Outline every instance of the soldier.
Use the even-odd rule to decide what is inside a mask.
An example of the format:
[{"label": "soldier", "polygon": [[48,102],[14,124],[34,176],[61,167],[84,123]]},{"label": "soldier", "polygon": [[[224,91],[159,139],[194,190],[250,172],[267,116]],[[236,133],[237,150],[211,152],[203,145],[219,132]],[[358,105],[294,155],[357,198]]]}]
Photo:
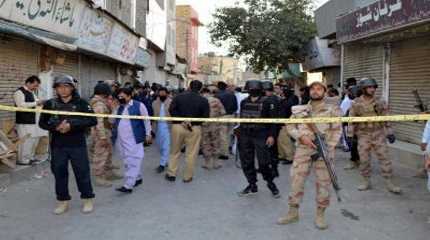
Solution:
[{"label": "soldier", "polygon": [[[97,125],[91,129],[91,133],[94,149],[92,160],[96,186],[105,187],[111,187],[112,183],[110,180],[118,179],[122,177],[113,171],[112,158],[112,151],[111,132],[112,126],[107,118],[97,118]],[[109,98],[112,94],[110,86],[105,83],[98,83],[94,89],[94,97],[92,98],[90,103],[95,113],[102,114],[112,114],[111,104]]]},{"label": "soldier", "polygon": [[[259,124],[247,123],[245,124],[241,124],[239,129],[240,133],[239,140],[239,151],[242,168],[249,184],[246,188],[239,193],[240,196],[245,196],[255,194],[258,192],[257,181],[257,171],[255,167],[255,154],[257,155],[259,170],[273,195],[276,199],[280,197],[279,190],[273,181],[275,176],[274,177],[271,161],[272,154],[271,156],[270,148],[274,146],[277,126],[273,124]],[[269,118],[275,115],[274,108],[266,98],[262,96],[262,84],[260,81],[252,80],[246,83],[246,90],[249,92],[250,96],[241,102],[240,118]]]},{"label": "soldier", "polygon": [[[356,123],[349,126],[348,136],[351,137],[357,134],[358,140],[358,148],[360,159],[360,170],[363,178],[363,182],[358,188],[358,190],[363,191],[371,189],[371,184],[370,180],[371,172],[371,166],[369,153],[373,150],[378,158],[381,166],[382,177],[384,177],[387,189],[391,192],[395,194],[401,193],[401,188],[393,184],[392,179],[393,172],[392,167],[392,162],[387,158],[388,152],[386,140],[387,138],[390,143],[395,143],[395,137],[390,123],[386,122],[382,123],[373,123],[368,122],[364,123]],[[376,99],[375,94],[378,85],[374,79],[364,78],[358,84],[362,91],[361,97],[355,99],[350,110],[350,117],[360,117],[383,116],[388,115],[388,106],[384,101]]]},{"label": "soldier", "polygon": [[[312,157],[317,154],[314,142],[315,136],[308,124],[295,124],[287,126],[288,133],[297,141],[297,147],[291,171],[291,190],[289,196],[289,211],[286,216],[278,220],[278,224],[290,224],[299,221],[299,215],[298,210],[304,194],[304,186],[306,179],[310,173],[312,168],[314,168],[316,177],[316,194],[317,210],[315,224],[318,229],[323,230],[328,228],[324,215],[325,209],[329,206],[331,181],[325,162],[320,158],[313,162]],[[311,101],[306,105],[293,107],[292,112],[292,118],[299,118],[311,116],[314,117],[338,117],[342,115],[338,106],[326,103],[325,96],[327,89],[323,83],[315,82],[310,85],[310,91]],[[334,124],[316,124],[317,128],[324,136],[328,147],[330,159],[334,160],[335,147],[339,140],[342,132],[341,123]]]},{"label": "soldier", "polygon": [[[222,165],[217,158],[220,150],[221,144],[220,134],[222,128],[220,123],[202,123],[202,150],[204,158],[204,163],[202,167],[205,169],[210,170],[211,168],[218,169],[222,167]],[[202,95],[208,100],[210,109],[210,118],[219,118],[226,114],[225,109],[223,105],[219,99],[215,98],[213,93],[207,88],[202,89]]]}]

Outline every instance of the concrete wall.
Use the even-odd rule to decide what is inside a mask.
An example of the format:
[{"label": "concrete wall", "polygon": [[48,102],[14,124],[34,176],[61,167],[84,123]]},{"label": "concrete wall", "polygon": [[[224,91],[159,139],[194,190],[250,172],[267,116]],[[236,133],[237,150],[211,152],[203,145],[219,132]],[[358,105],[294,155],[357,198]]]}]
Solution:
[{"label": "concrete wall", "polygon": [[315,18],[317,26],[318,34],[319,37],[324,39],[327,38],[334,38],[336,31],[336,17],[338,16],[354,10],[361,7],[366,6],[377,1],[378,0],[331,0],[319,8],[315,12]]},{"label": "concrete wall", "polygon": [[[124,23],[128,25],[130,27],[132,27],[132,13],[131,15],[132,9],[132,3],[131,5],[132,0],[106,0],[106,6],[107,10]],[[140,3],[138,2],[147,2],[143,0],[137,0],[138,4]]]}]

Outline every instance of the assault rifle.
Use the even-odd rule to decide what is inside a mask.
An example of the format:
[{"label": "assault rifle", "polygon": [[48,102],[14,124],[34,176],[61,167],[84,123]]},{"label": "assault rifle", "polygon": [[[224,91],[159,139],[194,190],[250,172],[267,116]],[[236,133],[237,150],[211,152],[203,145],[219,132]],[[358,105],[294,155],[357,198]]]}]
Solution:
[{"label": "assault rifle", "polygon": [[341,202],[342,200],[339,192],[341,189],[339,185],[337,176],[335,171],[335,167],[332,160],[330,159],[329,154],[328,148],[325,140],[321,133],[319,131],[314,123],[307,124],[313,133],[314,133],[315,137],[314,143],[317,147],[317,152],[316,154],[312,156],[312,161],[316,161],[321,158],[322,158],[327,168],[330,178],[331,182],[336,194],[338,202]]},{"label": "assault rifle", "polygon": [[426,112],[428,111],[428,107],[426,106],[422,100],[418,91],[419,90],[413,90],[412,92],[415,98],[417,103],[417,105],[413,106],[418,109],[422,112]]}]

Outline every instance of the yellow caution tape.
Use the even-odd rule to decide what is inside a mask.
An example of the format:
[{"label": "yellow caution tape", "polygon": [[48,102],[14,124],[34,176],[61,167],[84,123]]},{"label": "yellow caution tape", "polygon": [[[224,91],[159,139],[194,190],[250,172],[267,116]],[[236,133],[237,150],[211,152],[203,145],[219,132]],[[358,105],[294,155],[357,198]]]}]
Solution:
[{"label": "yellow caution tape", "polygon": [[56,115],[81,116],[104,118],[138,119],[142,120],[147,119],[154,121],[186,122],[197,122],[220,123],[256,123],[289,124],[312,123],[332,123],[347,122],[351,123],[366,122],[400,122],[423,121],[430,120],[430,114],[400,115],[384,116],[362,117],[327,117],[292,119],[256,119],[234,118],[193,118],[171,117],[159,117],[139,116],[117,115],[88,113],[76,112],[54,111],[55,110],[32,109],[1,105],[0,106],[0,110],[12,112],[32,112]]}]

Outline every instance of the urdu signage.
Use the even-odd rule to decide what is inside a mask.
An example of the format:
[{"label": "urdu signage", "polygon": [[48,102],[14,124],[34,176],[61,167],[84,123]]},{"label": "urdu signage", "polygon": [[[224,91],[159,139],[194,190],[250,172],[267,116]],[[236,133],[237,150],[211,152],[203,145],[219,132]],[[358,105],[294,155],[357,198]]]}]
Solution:
[{"label": "urdu signage", "polygon": [[81,14],[86,7],[86,3],[82,1],[70,0],[0,0],[0,17],[16,22],[38,28],[57,33],[67,36],[72,37],[76,34],[80,24]]},{"label": "urdu signage", "polygon": [[379,0],[377,2],[345,15],[338,17],[336,24],[337,26],[337,38],[340,43],[352,41],[371,36],[372,35],[395,29],[409,25],[416,24],[427,21],[430,21],[430,0]]},{"label": "urdu signage", "polygon": [[12,21],[25,25],[37,28],[76,39],[74,43],[80,48],[92,52],[110,57],[119,61],[129,63],[134,65],[140,37],[108,15],[97,9],[90,8],[86,1],[82,0],[0,0],[0,17]]}]

